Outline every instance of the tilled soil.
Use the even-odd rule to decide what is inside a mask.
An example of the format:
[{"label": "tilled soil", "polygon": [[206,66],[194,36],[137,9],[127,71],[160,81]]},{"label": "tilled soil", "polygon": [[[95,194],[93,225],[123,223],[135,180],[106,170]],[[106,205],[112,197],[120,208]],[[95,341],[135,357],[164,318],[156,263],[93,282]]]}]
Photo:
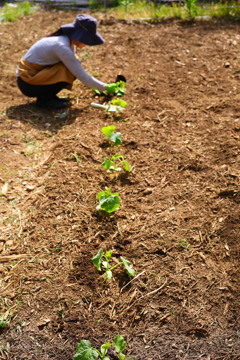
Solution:
[{"label": "tilled soil", "polygon": [[[15,70],[17,63],[30,45],[62,24],[72,22],[77,13],[56,11],[42,11],[15,22],[1,24],[0,135],[0,232],[1,316],[10,323],[0,331],[0,359],[71,360],[81,339],[88,339],[96,348],[113,339],[116,334],[122,334],[127,342],[126,354],[138,360],[176,359],[187,360],[240,360],[239,294],[239,271],[240,195],[239,188],[240,76],[239,49],[240,45],[239,22],[213,21],[182,22],[175,20],[163,21],[157,24],[107,19],[102,14],[95,14],[101,21],[99,29],[106,41],[103,46],[82,49],[79,55],[86,70],[103,81],[113,83],[118,73],[127,77],[127,91],[123,99],[129,104],[122,113],[110,114],[90,106],[91,102],[110,102],[110,98],[96,97],[93,91],[76,82],[72,92],[63,91],[62,95],[71,96],[71,105],[67,111],[50,111],[36,109],[33,100],[24,97],[16,87]],[[129,260],[137,273],[131,282],[120,266],[113,271],[113,279],[109,281],[94,267],[91,259],[100,249],[113,251],[113,263],[120,261],[120,255]],[[96,210],[97,193],[109,187],[120,195],[121,205],[119,210],[107,216]],[[109,174],[101,165],[104,159],[116,153],[122,154],[132,167],[131,173]],[[122,135],[123,143],[116,147],[104,139],[101,128],[113,124]],[[110,360],[117,358],[110,352]]]}]

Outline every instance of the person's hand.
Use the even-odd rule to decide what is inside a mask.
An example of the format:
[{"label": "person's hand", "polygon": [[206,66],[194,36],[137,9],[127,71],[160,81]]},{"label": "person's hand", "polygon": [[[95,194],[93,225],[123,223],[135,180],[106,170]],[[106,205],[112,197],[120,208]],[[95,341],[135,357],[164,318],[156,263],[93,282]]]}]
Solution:
[{"label": "person's hand", "polygon": [[118,87],[118,84],[116,83],[110,83],[112,84],[108,84],[106,90],[107,93],[110,94],[115,94],[116,91]]}]

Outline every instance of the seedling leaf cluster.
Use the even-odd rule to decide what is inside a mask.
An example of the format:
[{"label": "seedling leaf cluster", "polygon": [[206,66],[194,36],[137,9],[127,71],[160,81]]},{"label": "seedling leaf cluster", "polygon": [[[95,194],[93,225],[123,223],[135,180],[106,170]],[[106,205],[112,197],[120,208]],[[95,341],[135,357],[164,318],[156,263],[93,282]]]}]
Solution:
[{"label": "seedling leaf cluster", "polygon": [[109,188],[105,189],[107,190],[98,193],[97,195],[97,199],[99,199],[99,203],[96,208],[98,210],[102,210],[108,213],[111,213],[119,209],[120,205],[120,200],[119,193],[111,193],[111,189]]},{"label": "seedling leaf cluster", "polygon": [[116,88],[114,94],[116,96],[124,96],[124,95],[126,91],[125,87],[126,85],[127,84],[123,81],[120,81],[116,82]]},{"label": "seedling leaf cluster", "polygon": [[104,253],[102,247],[98,252],[92,259],[93,263],[99,272],[101,272],[103,267],[105,270],[104,276],[109,280],[113,277],[112,270],[121,265],[123,265],[125,269],[127,272],[128,276],[132,276],[135,274],[135,270],[131,267],[131,262],[123,257],[124,256],[120,256],[121,262],[118,262],[112,266],[111,263],[113,251],[109,250]]},{"label": "seedling leaf cluster", "polygon": [[[118,193],[111,193],[110,187],[105,190],[97,194],[97,199],[99,199],[99,203],[95,209],[104,211],[108,213],[111,213],[120,208],[120,198]],[[128,162],[124,158],[121,154],[114,154],[109,158],[105,158],[102,164],[101,164],[108,172],[112,171],[117,172],[123,170],[130,172],[131,168]],[[119,132],[115,132],[117,126],[113,125],[102,127],[101,131],[105,136],[104,140],[108,140],[113,143],[114,146],[119,146],[122,142],[122,134]],[[127,106],[127,103],[121,99],[117,98],[111,101],[108,108],[105,111],[109,112],[111,107],[118,107],[123,108]],[[125,83],[126,82],[122,81],[117,82],[118,86],[115,95],[123,96],[125,92]]]},{"label": "seedling leaf cluster", "polygon": [[130,165],[124,158],[121,154],[115,154],[109,159],[110,158],[105,158],[104,162],[101,164],[107,171],[111,171],[118,172],[122,170],[122,166],[124,170],[128,172],[131,170],[131,166]]},{"label": "seedling leaf cluster", "polygon": [[120,360],[124,360],[126,356],[123,352],[126,347],[126,343],[124,339],[121,335],[117,334],[114,339],[112,343],[110,342],[101,345],[100,350],[96,349],[97,348],[92,347],[91,342],[88,340],[82,340],[77,346],[76,352],[73,358],[73,360],[96,360],[100,359],[105,360],[111,360],[107,356],[108,351],[111,347],[115,353],[115,358]]},{"label": "seedling leaf cluster", "polygon": [[0,329],[1,329],[5,328],[8,323],[9,322],[2,317],[0,317]]},{"label": "seedling leaf cluster", "polygon": [[110,125],[105,127],[104,127],[101,129],[103,134],[105,135],[105,139],[107,139],[113,142],[114,146],[117,146],[121,144],[122,142],[122,134],[119,132],[115,132],[116,126],[114,125]]}]

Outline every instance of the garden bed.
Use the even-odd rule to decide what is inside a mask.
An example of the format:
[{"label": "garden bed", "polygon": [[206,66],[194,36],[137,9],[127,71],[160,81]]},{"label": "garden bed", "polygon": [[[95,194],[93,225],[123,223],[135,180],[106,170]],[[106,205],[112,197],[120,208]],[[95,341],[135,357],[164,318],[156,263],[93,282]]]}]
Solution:
[{"label": "garden bed", "polygon": [[[52,112],[37,109],[33,102],[22,96],[16,86],[15,69],[20,58],[32,43],[62,24],[72,22],[76,14],[57,11],[42,11],[15,22],[1,25],[1,46],[0,58],[2,63],[0,116],[0,232],[1,316],[9,323],[1,330],[0,351],[2,359],[71,360],[81,339],[88,339],[98,349],[103,342],[111,341],[116,334],[121,334],[127,341],[126,354],[138,360],[176,359],[237,360],[240,354],[239,303],[239,235],[240,229],[239,194],[239,133],[240,129],[239,92],[239,22],[207,21],[192,23],[170,20],[157,24],[108,21],[103,16],[99,31],[107,42],[102,46],[83,49],[80,54],[85,70],[106,82],[113,82],[119,73],[127,77],[127,93],[123,98],[128,104],[122,113],[115,115],[90,106],[92,102],[103,102],[104,98],[95,96],[93,91],[76,82],[71,94],[72,104],[67,112]],[[116,261],[122,256],[131,262],[137,277],[130,283],[120,267],[116,269],[110,282],[106,282],[94,266],[91,259],[100,249],[111,250]],[[96,195],[107,187],[120,194],[121,208],[109,216],[98,216]],[[132,165],[130,174],[109,175],[101,165],[105,157],[110,156],[117,151]],[[108,125],[115,125],[117,131],[121,132],[123,141],[116,149],[105,144],[101,128]]]}]

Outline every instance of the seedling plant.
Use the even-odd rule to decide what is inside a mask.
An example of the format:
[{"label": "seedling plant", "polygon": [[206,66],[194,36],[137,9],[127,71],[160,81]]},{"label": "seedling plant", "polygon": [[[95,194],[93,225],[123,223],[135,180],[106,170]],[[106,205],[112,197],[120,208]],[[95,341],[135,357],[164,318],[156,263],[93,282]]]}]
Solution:
[{"label": "seedling plant", "polygon": [[119,98],[115,98],[117,99],[110,100],[112,101],[107,105],[105,110],[107,114],[112,113],[120,113],[127,105],[127,103],[123,100]]},{"label": "seedling plant", "polygon": [[180,246],[185,249],[188,250],[190,249],[190,245],[188,241],[185,239],[180,239],[179,242],[179,246]]},{"label": "seedling plant", "polygon": [[117,146],[121,144],[122,142],[122,134],[119,132],[115,132],[116,126],[114,125],[110,125],[105,127],[104,127],[101,129],[103,134],[105,135],[105,139],[107,139],[113,142],[114,146]]},{"label": "seedling plant", "polygon": [[101,164],[108,172],[112,171],[115,172],[119,172],[123,169],[128,172],[130,172],[131,168],[130,164],[127,162],[121,154],[115,154],[109,159],[110,158],[105,158],[104,162]]},{"label": "seedling plant", "polygon": [[101,210],[108,213],[111,213],[120,208],[120,200],[119,193],[111,193],[111,189],[109,188],[105,189],[107,190],[98,193],[97,195],[97,199],[99,199],[99,203],[96,208],[97,210]]},{"label": "seedling plant", "polygon": [[1,329],[5,328],[8,323],[9,322],[2,317],[0,317],[0,329]]},{"label": "seedling plant", "polygon": [[[118,81],[120,82],[116,82],[116,86],[117,84],[114,94],[116,96],[124,96],[124,95],[126,91],[125,85],[126,85],[124,81]],[[100,91],[96,89],[92,89],[97,95],[101,95],[101,92]],[[105,91],[104,90],[103,95],[108,95],[106,96],[110,95]]]},{"label": "seedling plant", "polygon": [[92,347],[91,342],[88,340],[82,340],[77,346],[76,352],[73,358],[73,360],[96,360],[100,359],[105,360],[110,360],[110,359],[107,355],[109,348],[113,348],[115,357],[113,357],[120,360],[124,360],[126,356],[123,352],[126,347],[126,343],[124,339],[121,335],[117,334],[114,339],[112,343],[110,342],[104,343],[106,344],[101,345],[100,350],[96,349],[97,348]]},{"label": "seedling plant", "polygon": [[102,247],[98,252],[92,259],[93,263],[99,272],[102,272],[102,266],[105,270],[104,276],[109,280],[111,279],[113,275],[112,272],[115,268],[121,265],[123,265],[125,269],[127,272],[128,276],[132,276],[135,274],[135,270],[131,267],[131,262],[123,257],[124,256],[120,256],[121,262],[117,262],[116,264],[112,265],[111,264],[113,251],[109,250],[104,253]]},{"label": "seedling plant", "polygon": [[120,81],[116,83],[117,85],[116,89],[114,93],[115,96],[124,96],[124,95],[126,91],[125,87],[126,85],[127,84],[123,81]]}]

